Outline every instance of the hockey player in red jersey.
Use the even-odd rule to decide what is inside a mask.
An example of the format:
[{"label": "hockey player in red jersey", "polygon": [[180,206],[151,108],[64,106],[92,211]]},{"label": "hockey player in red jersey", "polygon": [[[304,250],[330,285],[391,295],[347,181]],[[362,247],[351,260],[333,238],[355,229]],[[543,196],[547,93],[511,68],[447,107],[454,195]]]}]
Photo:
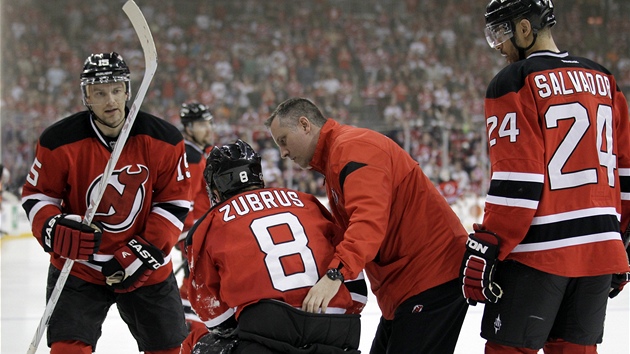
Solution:
[{"label": "hockey player in red jersey", "polygon": [[196,220],[200,218],[210,207],[210,202],[206,187],[206,183],[203,177],[203,173],[206,165],[206,159],[209,152],[214,144],[214,138],[213,117],[211,113],[205,105],[195,102],[183,103],[180,110],[180,119],[183,126],[183,134],[185,141],[188,166],[191,176],[191,198],[192,202],[191,211],[188,215],[184,224],[184,232],[188,231],[192,226]]},{"label": "hockey player in red jersey", "polygon": [[178,241],[177,247],[182,254],[183,262],[184,279],[179,287],[188,327],[198,326],[205,330],[205,326],[191,308],[188,298],[188,288],[186,279],[189,275],[189,270],[185,256],[185,249],[184,245],[186,236],[192,225],[211,207],[205,181],[203,176],[206,164],[206,159],[214,143],[213,116],[206,106],[197,102],[182,103],[180,111],[180,116],[186,148],[186,158],[190,174],[191,186],[190,193],[191,209],[184,223],[184,229]]},{"label": "hockey player in red jersey", "polygon": [[[332,119],[326,119],[317,106],[306,98],[290,98],[279,105],[266,122],[283,158],[289,158],[303,168],[312,168],[326,176],[325,185],[333,216],[345,232],[327,268],[350,278],[365,269],[382,314],[370,353],[453,353],[468,306],[461,295],[458,274],[466,233],[457,216],[411,156],[391,139],[375,131],[340,124]],[[305,300],[307,308],[318,307],[336,293],[340,285],[325,278],[313,287]]]},{"label": "hockey player in red jersey", "polygon": [[461,269],[462,291],[470,303],[485,302],[480,335],[486,339],[485,353],[537,353],[542,347],[545,353],[597,353],[596,346],[602,339],[607,299],[616,295],[628,280],[629,263],[621,236],[630,221],[630,134],[627,102],[610,71],[595,62],[558,50],[550,30],[556,22],[551,0],[491,0],[486,9],[486,36],[489,44],[503,55],[510,64],[495,76],[486,92],[485,106],[491,174],[483,221],[469,237]]},{"label": "hockey player in red jersey", "polygon": [[76,260],[49,321],[47,335],[48,344],[54,354],[93,353],[101,333],[101,328],[111,305],[116,304],[121,317],[136,340],[140,351],[163,354],[177,353],[187,332],[176,280],[172,272],[171,251],[181,232],[190,204],[188,196],[190,186],[184,159],[185,150],[182,136],[177,128],[163,120],[144,112],[139,112],[95,214],[92,227],[84,226],[81,222],[92,196],[97,188],[129,110],[125,104],[130,98],[130,71],[120,54],[113,52],[90,55],[86,60],[81,75],[81,87],[86,109],[54,123],[42,133],[37,143],[35,160],[23,187],[23,207],[31,223],[33,235],[50,255],[51,264],[48,271],[47,299],[50,296],[66,258]]},{"label": "hockey player in red jersey", "polygon": [[[352,279],[345,279],[338,274],[326,274],[327,265],[331,261],[340,230],[334,224],[329,213],[314,196],[285,188],[264,188],[260,156],[245,142],[237,139],[236,143],[214,148],[207,161],[205,176],[214,206],[195,225],[187,237],[187,253],[190,263],[189,298],[195,311],[210,329],[210,333],[192,333],[182,347],[182,353],[228,353],[230,348],[235,353],[358,353],[360,330],[359,314],[367,298],[367,288],[361,274]],[[320,308],[310,313],[301,310],[304,298],[310,288],[322,277],[330,277],[340,284],[340,291]],[[232,334],[237,322],[238,335]]]}]

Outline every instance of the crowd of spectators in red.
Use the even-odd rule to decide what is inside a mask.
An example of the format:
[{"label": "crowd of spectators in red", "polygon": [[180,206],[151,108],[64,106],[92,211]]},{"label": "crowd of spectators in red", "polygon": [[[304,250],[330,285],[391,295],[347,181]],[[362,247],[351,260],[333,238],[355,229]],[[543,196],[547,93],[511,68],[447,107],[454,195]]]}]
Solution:
[{"label": "crowd of spectators in red", "polygon": [[[324,114],[341,122],[378,130],[400,143],[416,159],[435,184],[447,192],[485,194],[488,167],[485,155],[483,100],[487,83],[507,63],[489,48],[483,35],[485,1],[449,0],[316,0],[312,1],[200,0],[136,0],[150,25],[158,51],[158,69],[141,109],[179,125],[179,108],[182,102],[199,101],[211,107],[220,143],[233,142],[238,136],[256,145],[264,157],[265,177],[269,184],[284,185],[315,194],[322,194],[321,176],[291,167],[280,157],[263,124],[273,109],[286,98],[296,96],[308,97],[324,109]],[[35,141],[43,129],[59,119],[83,108],[78,78],[84,59],[92,53],[118,51],[132,69],[132,93],[142,80],[144,62],[140,44],[121,7],[124,1],[27,0],[2,3],[2,29],[1,74],[2,162],[12,174],[5,188],[17,194],[33,161]],[[623,0],[556,1],[559,30],[554,32],[562,49],[597,60],[613,71],[626,95],[630,96],[630,2]]]}]

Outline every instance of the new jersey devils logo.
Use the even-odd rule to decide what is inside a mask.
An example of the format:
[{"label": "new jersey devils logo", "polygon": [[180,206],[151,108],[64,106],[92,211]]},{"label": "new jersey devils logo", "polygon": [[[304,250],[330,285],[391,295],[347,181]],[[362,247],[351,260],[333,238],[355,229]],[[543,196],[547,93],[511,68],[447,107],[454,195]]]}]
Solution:
[{"label": "new jersey devils logo", "polygon": [[[94,219],[102,222],[106,230],[110,232],[123,232],[131,227],[141,210],[143,206],[146,193],[146,185],[149,175],[149,171],[147,167],[143,165],[138,165],[134,166],[128,165],[119,170],[114,171],[110,178],[100,203],[96,211]],[[89,189],[87,197],[88,203],[96,188],[103,176],[101,175],[94,180]]]}]

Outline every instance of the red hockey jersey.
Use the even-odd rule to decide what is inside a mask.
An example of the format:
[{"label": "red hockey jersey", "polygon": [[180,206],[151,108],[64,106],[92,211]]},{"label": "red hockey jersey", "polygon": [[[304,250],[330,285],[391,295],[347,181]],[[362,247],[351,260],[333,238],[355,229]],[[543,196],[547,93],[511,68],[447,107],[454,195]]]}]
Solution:
[{"label": "red hockey jersey", "polygon": [[[268,188],[241,193],[215,206],[194,225],[187,238],[187,252],[190,268],[188,297],[194,310],[208,327],[216,326],[235,314],[237,318],[243,308],[262,299],[276,299],[300,308],[304,298],[312,286],[324,275],[333,256],[334,244],[341,234],[333,222],[329,213],[313,195],[281,188]],[[362,278],[340,287],[339,293],[330,302],[327,313],[359,313],[367,300],[367,288]]]},{"label": "red hockey jersey", "polygon": [[498,73],[488,87],[485,103],[486,121],[491,169],[491,184],[487,196],[483,227],[500,236],[500,259],[513,259],[547,273],[571,277],[600,275],[628,271],[628,261],[621,241],[620,230],[625,230],[630,220],[630,139],[628,105],[613,76],[603,67],[587,59],[569,56],[567,52],[557,53],[543,51],[531,54],[527,59],[511,64]]},{"label": "red hockey jersey", "polygon": [[464,252],[467,235],[457,216],[415,160],[391,139],[374,131],[342,125],[330,118],[322,127],[311,166],[326,177],[325,184],[331,209],[337,223],[345,229],[343,239],[336,248],[335,256],[328,267],[336,268],[343,263],[342,273],[347,277],[356,276],[364,267],[384,317],[389,320],[393,319],[395,310],[403,301],[428,289],[457,278]]},{"label": "red hockey jersey", "polygon": [[206,166],[206,158],[213,147],[210,147],[204,151],[192,142],[185,140],[186,150],[186,155],[188,166],[190,172],[191,186],[189,199],[192,201],[191,209],[184,223],[184,232],[188,231],[198,219],[210,209],[210,200],[203,174]]},{"label": "red hockey jersey", "polygon": [[[181,232],[190,204],[188,196],[190,186],[184,159],[184,142],[181,133],[170,123],[143,112],[139,112],[93,219],[102,223],[104,228],[101,246],[93,262],[76,261],[70,274],[92,283],[105,284],[105,279],[101,272],[99,262],[110,260],[115,252],[137,234],[169,255]],[[38,140],[35,159],[23,188],[22,204],[31,223],[33,235],[41,243],[41,234],[44,222],[51,216],[62,213],[85,215],[92,194],[97,188],[110,157],[112,150],[108,141],[96,127],[88,111],[84,111],[59,121],[45,130]],[[168,255],[164,265],[154,272],[144,285],[150,285],[163,281],[173,270]],[[60,270],[66,260],[51,253],[51,263]]]}]

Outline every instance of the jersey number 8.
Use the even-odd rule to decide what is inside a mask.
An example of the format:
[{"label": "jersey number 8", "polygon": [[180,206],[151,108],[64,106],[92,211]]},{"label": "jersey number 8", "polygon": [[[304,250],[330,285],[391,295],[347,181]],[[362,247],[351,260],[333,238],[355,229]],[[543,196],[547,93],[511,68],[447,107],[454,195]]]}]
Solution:
[{"label": "jersey number 8", "polygon": [[[266,255],[264,261],[270,276],[274,288],[280,291],[285,291],[314,285],[319,279],[316,261],[311,249],[308,246],[308,239],[305,233],[304,228],[297,217],[290,213],[286,212],[260,218],[253,221],[250,226],[262,252]],[[296,254],[298,254],[301,258],[304,268],[303,272],[286,275],[282,265],[281,258]],[[280,225],[284,225],[288,226],[292,234],[294,240],[276,244],[270,234],[269,229]]]}]

